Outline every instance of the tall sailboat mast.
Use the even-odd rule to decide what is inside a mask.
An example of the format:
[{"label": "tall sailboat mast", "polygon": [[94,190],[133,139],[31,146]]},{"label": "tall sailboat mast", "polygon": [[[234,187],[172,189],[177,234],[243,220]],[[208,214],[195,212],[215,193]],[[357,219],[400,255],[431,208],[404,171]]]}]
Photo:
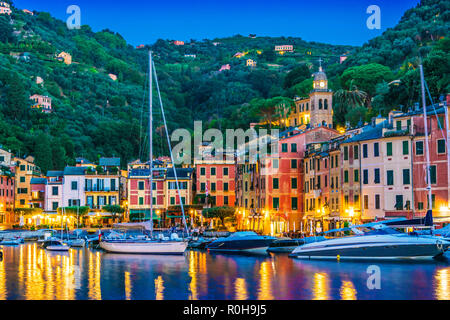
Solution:
[{"label": "tall sailboat mast", "polygon": [[425,143],[426,163],[426,171],[427,187],[428,195],[427,193],[428,203],[428,210],[432,210],[432,195],[430,175],[430,162],[429,145],[428,132],[427,115],[426,104],[425,91],[424,78],[423,67],[421,63],[419,66],[420,70],[421,84],[422,100],[424,116]]},{"label": "tall sailboat mast", "polygon": [[152,114],[153,106],[152,102],[153,98],[152,77],[153,79],[152,73],[153,69],[152,68],[153,65],[152,60],[152,51],[149,51],[149,162],[150,172],[149,187],[150,193],[149,197],[150,205],[150,211],[151,231],[151,235],[153,238],[153,151],[152,147],[153,137],[152,131],[153,119]]}]

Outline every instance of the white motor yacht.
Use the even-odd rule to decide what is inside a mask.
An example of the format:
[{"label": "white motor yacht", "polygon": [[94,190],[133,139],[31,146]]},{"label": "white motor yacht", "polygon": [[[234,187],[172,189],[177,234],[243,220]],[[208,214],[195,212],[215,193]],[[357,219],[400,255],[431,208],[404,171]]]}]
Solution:
[{"label": "white motor yacht", "polygon": [[432,258],[442,256],[449,248],[450,242],[436,237],[424,237],[417,235],[411,235],[397,231],[384,225],[374,225],[371,231],[364,232],[354,236],[350,236],[306,244],[298,247],[294,250],[290,256],[295,258],[318,259],[393,259],[416,258]]}]

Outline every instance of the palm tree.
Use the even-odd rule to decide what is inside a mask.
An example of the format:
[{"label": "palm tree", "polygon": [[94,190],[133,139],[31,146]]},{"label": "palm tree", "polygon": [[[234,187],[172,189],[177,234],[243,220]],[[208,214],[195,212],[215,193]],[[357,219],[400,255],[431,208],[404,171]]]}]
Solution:
[{"label": "palm tree", "polygon": [[367,93],[363,91],[358,89],[356,85],[351,84],[349,90],[341,89],[335,92],[334,96],[337,101],[343,106],[349,106],[352,108],[363,106],[366,101],[368,97]]}]

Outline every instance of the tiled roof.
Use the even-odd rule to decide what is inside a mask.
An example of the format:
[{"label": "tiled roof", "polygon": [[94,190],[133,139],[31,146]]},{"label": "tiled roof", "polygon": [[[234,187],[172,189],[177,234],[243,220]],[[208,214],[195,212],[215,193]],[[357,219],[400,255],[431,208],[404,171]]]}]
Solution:
[{"label": "tiled roof", "polygon": [[99,163],[100,166],[120,166],[120,158],[100,158]]},{"label": "tiled roof", "polygon": [[64,175],[85,175],[86,168],[82,167],[66,167],[64,170]]},{"label": "tiled roof", "polygon": [[363,128],[362,132],[350,138],[343,141],[343,143],[348,143],[361,141],[378,139],[382,137],[383,135],[383,128],[387,127],[388,123],[388,121],[387,120],[382,122],[375,126],[369,125]]},{"label": "tiled roof", "polygon": [[57,177],[62,176],[64,175],[64,171],[48,171],[47,173],[47,177]]},{"label": "tiled roof", "polygon": [[47,180],[44,178],[31,178],[30,183],[30,184],[34,185],[32,184],[46,184]]}]

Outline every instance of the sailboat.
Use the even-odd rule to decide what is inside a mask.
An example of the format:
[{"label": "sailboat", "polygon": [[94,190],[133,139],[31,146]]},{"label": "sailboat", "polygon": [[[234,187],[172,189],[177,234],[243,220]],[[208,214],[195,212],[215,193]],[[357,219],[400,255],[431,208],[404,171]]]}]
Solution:
[{"label": "sailboat", "polygon": [[[184,240],[176,240],[175,234],[171,236],[172,240],[168,240],[163,237],[159,237],[159,239],[153,239],[153,203],[152,199],[153,189],[153,150],[152,145],[153,139],[152,132],[153,118],[152,114],[153,108],[153,92],[152,94],[154,65],[152,57],[152,53],[150,50],[149,55],[149,160],[150,174],[149,181],[150,195],[149,195],[151,230],[151,238],[126,239],[122,238],[110,239],[105,238],[100,241],[100,247],[107,252],[115,253],[138,254],[152,254],[175,255],[182,255],[186,250],[188,242]],[[167,141],[174,170],[175,178],[183,216],[183,223],[187,231],[183,202],[182,204],[178,179],[173,157],[163,106],[156,73],[154,73],[159,97],[159,102],[161,107],[161,111],[166,131]]]}]

